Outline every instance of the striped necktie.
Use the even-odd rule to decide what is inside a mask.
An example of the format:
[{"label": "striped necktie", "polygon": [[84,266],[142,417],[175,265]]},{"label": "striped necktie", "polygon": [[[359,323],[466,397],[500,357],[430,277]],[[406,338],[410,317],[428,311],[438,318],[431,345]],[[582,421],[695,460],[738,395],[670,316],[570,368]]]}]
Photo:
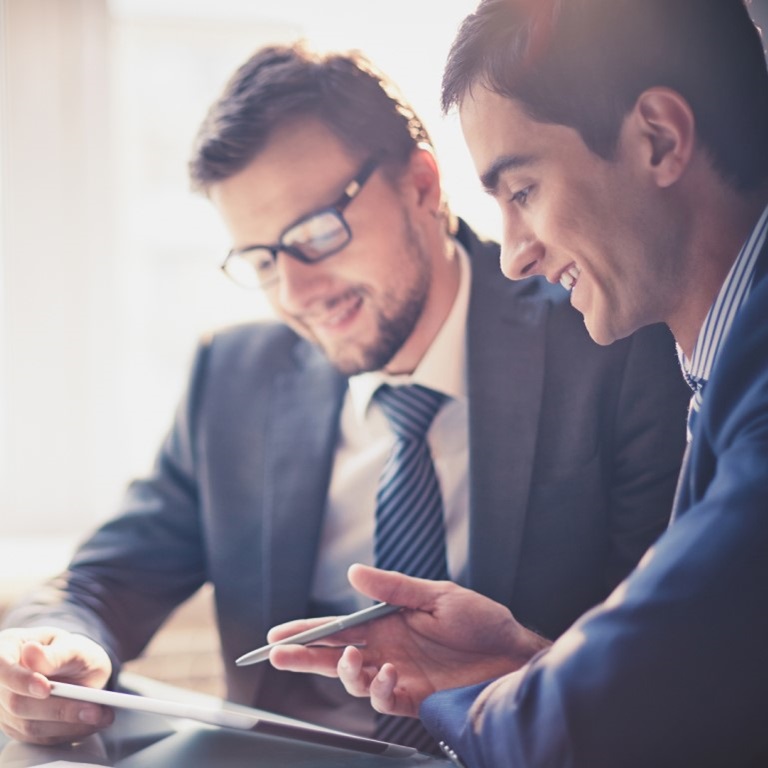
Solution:
[{"label": "striped necktie", "polygon": [[375,394],[375,400],[382,408],[397,439],[382,473],[377,493],[375,549],[375,561],[378,568],[397,571],[416,577],[434,579],[448,579],[442,501],[439,484],[426,438],[426,434],[438,410],[446,398],[442,394],[418,385],[411,385],[394,388],[384,385]]},{"label": "striped necktie", "polygon": [[[426,434],[438,410],[446,399],[445,395],[418,385],[395,387],[384,385],[375,392],[374,398],[386,415],[396,437],[395,444],[383,470],[377,494],[375,549],[375,560],[377,567],[401,572],[416,577],[440,580],[448,578],[443,507],[439,484],[426,438]],[[413,746],[422,751],[440,754],[436,742],[416,719],[377,715],[376,737],[383,740]]]},{"label": "striped necktie", "polygon": [[696,422],[702,403],[704,386],[707,382],[704,378],[695,376],[689,372],[683,366],[683,377],[694,392],[690,402],[687,419],[687,442],[691,442]]}]

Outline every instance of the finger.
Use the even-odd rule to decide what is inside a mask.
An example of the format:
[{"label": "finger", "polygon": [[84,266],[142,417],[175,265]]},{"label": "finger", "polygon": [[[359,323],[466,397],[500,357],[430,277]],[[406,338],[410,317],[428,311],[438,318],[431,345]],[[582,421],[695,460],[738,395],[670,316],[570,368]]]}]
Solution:
[{"label": "finger", "polygon": [[358,697],[369,697],[370,684],[379,669],[373,666],[363,666],[363,655],[358,649],[349,645],[342,654],[337,667],[337,673],[342,683],[349,694]]},{"label": "finger", "polygon": [[113,721],[115,715],[110,715],[109,718],[105,717],[99,726],[78,722],[74,723],[57,721],[17,720],[3,723],[3,729],[7,735],[20,741],[43,745],[69,743],[80,741],[110,725]]},{"label": "finger", "polygon": [[3,697],[3,708],[12,718],[26,720],[49,721],[58,721],[72,723],[84,722],[90,725],[99,725],[107,714],[112,715],[112,709],[95,704],[76,701],[54,696],[41,700],[18,694],[11,693]]},{"label": "finger", "polygon": [[0,677],[0,690],[5,689],[14,693],[28,695],[37,698],[46,698],[50,691],[50,685],[45,676],[18,663],[3,667]]},{"label": "finger", "polygon": [[397,681],[397,674],[393,665],[389,663],[385,663],[371,682],[370,689],[371,703],[374,709],[385,714],[392,714],[395,710],[395,688]]},{"label": "finger", "polygon": [[44,645],[35,641],[29,641],[24,644],[21,649],[21,661],[23,665],[43,675],[48,677],[56,674],[69,659],[64,656],[62,649],[54,644]]},{"label": "finger", "polygon": [[56,677],[60,678],[66,675],[74,675],[78,677],[92,670],[94,661],[86,655],[90,649],[79,642],[77,637],[69,634],[55,637],[49,644],[43,644],[33,641],[25,643],[21,650],[21,660],[24,665],[48,677]]},{"label": "finger", "polygon": [[426,610],[445,589],[444,583],[412,577],[393,571],[387,571],[360,564],[353,564],[348,570],[348,578],[352,586],[358,591],[367,596],[371,597],[375,600],[413,609]]},{"label": "finger", "polygon": [[[17,693],[29,694],[41,697],[47,697],[49,690],[48,682],[43,675],[29,668],[23,664],[21,650],[27,637],[14,630],[6,630],[0,634],[0,691],[4,688]],[[33,634],[37,637],[42,637],[39,632]]]},{"label": "finger", "polygon": [[268,631],[267,638],[267,643],[273,643],[283,639],[311,629],[339,618],[340,617],[323,617],[325,618],[302,619],[290,621],[273,627]]},{"label": "finger", "polygon": [[112,671],[112,663],[104,648],[85,636],[71,633],[59,632],[47,644],[29,640],[22,645],[20,656],[23,665],[49,678],[100,688],[106,684]]},{"label": "finger", "polygon": [[276,669],[317,674],[328,677],[337,677],[337,666],[342,653],[342,648],[310,647],[288,644],[273,648],[270,652],[269,660]]},{"label": "finger", "polygon": [[[313,629],[334,620],[333,616],[329,618],[306,620],[297,620],[276,626],[269,630],[266,641],[271,644],[290,639],[294,636],[309,629]],[[367,636],[367,625],[365,624],[341,630],[311,642],[311,646],[330,646],[343,647],[347,645],[356,645],[365,643]]]},{"label": "finger", "polygon": [[23,740],[38,743],[48,743],[59,742],[68,738],[85,736],[111,724],[114,719],[114,713],[110,708],[88,703],[84,703],[56,697],[40,700],[17,694],[5,692],[2,703],[2,717],[3,727],[6,732],[12,730],[23,735]]}]

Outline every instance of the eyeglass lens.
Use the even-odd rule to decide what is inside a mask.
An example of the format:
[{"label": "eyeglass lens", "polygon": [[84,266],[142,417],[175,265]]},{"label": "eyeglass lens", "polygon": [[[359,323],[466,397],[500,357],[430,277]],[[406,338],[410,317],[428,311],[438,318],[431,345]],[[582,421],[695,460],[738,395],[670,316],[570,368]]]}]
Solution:
[{"label": "eyeglass lens", "polygon": [[311,263],[321,260],[338,252],[350,242],[352,233],[343,216],[342,212],[358,193],[380,161],[378,157],[372,157],[363,167],[359,174],[347,185],[341,198],[333,206],[308,215],[288,228],[282,235],[278,244],[271,246],[255,246],[238,251],[231,251],[222,266],[225,272],[238,284],[248,287],[265,287],[277,279],[276,263],[278,253],[282,250],[298,260]]},{"label": "eyeglass lens", "polygon": [[313,215],[301,221],[284,233],[281,239],[281,244],[301,252],[307,260],[316,261],[342,248],[349,240],[349,230],[336,210],[330,209]]}]

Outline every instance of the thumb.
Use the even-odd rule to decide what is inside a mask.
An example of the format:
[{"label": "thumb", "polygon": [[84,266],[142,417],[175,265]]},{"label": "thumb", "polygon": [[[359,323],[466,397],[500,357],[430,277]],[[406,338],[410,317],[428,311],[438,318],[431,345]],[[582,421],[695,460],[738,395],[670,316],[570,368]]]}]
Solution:
[{"label": "thumb", "polygon": [[28,668],[49,677],[54,677],[97,687],[104,686],[111,672],[111,663],[105,651],[93,641],[83,636],[63,632],[52,636],[48,642],[40,642],[33,640],[24,643],[21,649],[20,659],[22,664]]},{"label": "thumb", "polygon": [[360,564],[353,564],[348,570],[348,578],[352,586],[361,593],[378,601],[385,602],[412,609],[426,610],[444,590],[444,583],[407,576],[395,571],[388,571]]},{"label": "thumb", "polygon": [[60,645],[54,641],[49,644],[43,644],[37,641],[27,641],[21,648],[20,660],[23,666],[48,677],[56,674],[67,663],[71,661],[71,648],[66,655]]}]

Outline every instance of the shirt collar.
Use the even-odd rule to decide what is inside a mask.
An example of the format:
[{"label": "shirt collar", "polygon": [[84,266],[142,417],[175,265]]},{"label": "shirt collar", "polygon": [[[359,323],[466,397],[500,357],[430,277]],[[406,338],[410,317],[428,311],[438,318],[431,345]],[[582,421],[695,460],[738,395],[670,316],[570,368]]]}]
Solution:
[{"label": "shirt collar", "polygon": [[381,371],[366,372],[349,378],[349,393],[356,416],[363,421],[374,392],[384,383],[394,386],[418,384],[443,393],[454,399],[466,398],[466,367],[465,362],[466,328],[471,280],[471,265],[468,255],[461,244],[454,240],[455,250],[460,270],[459,285],[453,305],[444,323],[413,373],[393,376]]},{"label": "shirt collar", "polygon": [[689,361],[678,344],[677,350],[684,377],[690,386],[697,392],[701,390],[710,377],[716,358],[727,337],[737,313],[748,297],[754,277],[757,259],[765,243],[768,232],[768,207],[766,207],[742,248],[706,317]]}]

